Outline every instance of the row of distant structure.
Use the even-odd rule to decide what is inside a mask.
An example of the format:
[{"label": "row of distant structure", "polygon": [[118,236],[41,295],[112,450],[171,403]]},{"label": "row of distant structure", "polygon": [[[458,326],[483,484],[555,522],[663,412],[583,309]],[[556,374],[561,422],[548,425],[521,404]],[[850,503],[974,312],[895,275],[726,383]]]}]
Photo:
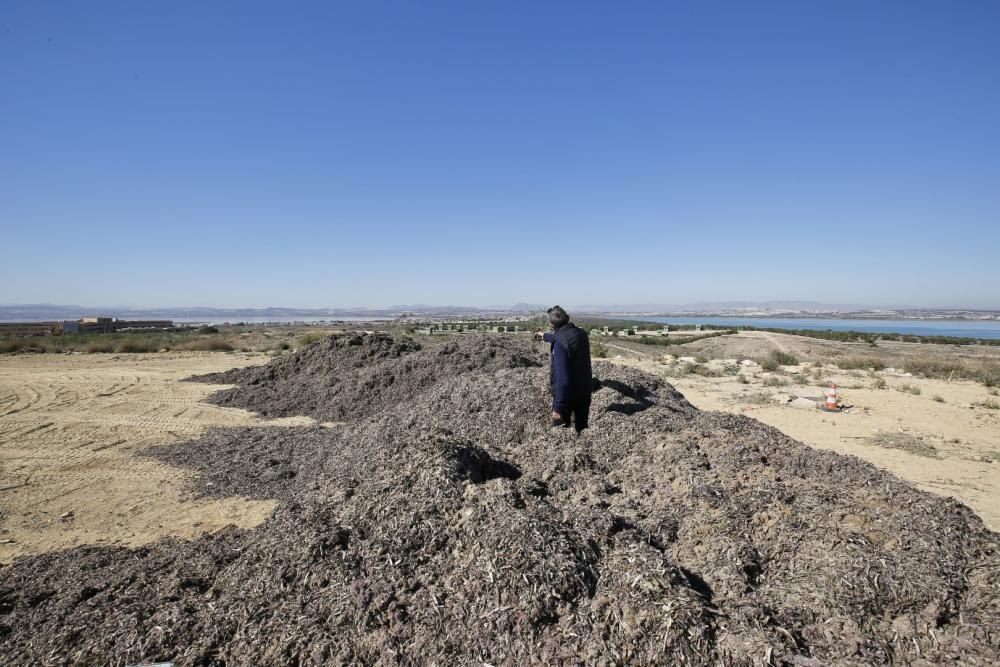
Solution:
[{"label": "row of distant structure", "polygon": [[[515,333],[527,332],[531,331],[518,325],[502,324],[498,325],[479,323],[438,323],[423,327],[420,331],[425,334],[465,332],[496,333]],[[609,326],[591,329],[590,336],[622,336],[649,335],[656,336],[670,334],[670,328],[667,324],[661,327],[652,329],[641,329],[637,326],[613,331]],[[696,324],[692,329],[699,333],[702,329],[702,325]]]},{"label": "row of distant structure", "polygon": [[104,334],[118,332],[152,330],[167,330],[175,328],[172,320],[131,320],[106,317],[85,317],[75,320],[52,321],[44,322],[0,323],[0,335],[13,336],[43,336],[82,333],[100,333]]},{"label": "row of distant structure", "polygon": [[[671,330],[669,325],[663,325],[662,327],[653,329],[641,329],[637,326],[616,330],[612,330],[608,325],[598,329],[590,329],[590,335],[609,336],[617,336],[621,337],[641,335],[649,335],[653,336],[664,335],[668,335]],[[694,324],[693,331],[698,332],[702,331],[702,324]]]},{"label": "row of distant structure", "polygon": [[435,323],[421,328],[420,332],[425,334],[466,332],[495,333],[516,333],[525,332],[529,330],[517,325],[503,324],[497,325],[482,323],[463,323]]}]

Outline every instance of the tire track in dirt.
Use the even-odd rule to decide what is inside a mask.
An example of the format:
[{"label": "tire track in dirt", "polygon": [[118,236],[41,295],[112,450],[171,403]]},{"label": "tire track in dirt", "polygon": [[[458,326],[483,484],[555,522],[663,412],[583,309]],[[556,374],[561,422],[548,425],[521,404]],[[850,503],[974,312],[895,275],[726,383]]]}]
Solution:
[{"label": "tire track in dirt", "polygon": [[[274,503],[231,498],[220,501],[191,498],[186,485],[191,474],[134,454],[149,446],[194,437],[211,427],[262,424],[260,419],[246,411],[203,404],[202,399],[219,387],[183,381],[184,377],[267,361],[267,357],[218,353],[167,353],[155,355],[52,355],[0,357],[0,490],[0,536],[0,564],[20,556],[85,544],[141,545],[164,536],[192,537],[231,524],[252,527],[270,515]],[[285,419],[276,424],[312,423],[303,419]]]},{"label": "tire track in dirt", "polygon": [[38,403],[41,398],[41,393],[30,386],[16,388],[14,395],[15,399],[12,407],[0,416],[6,416],[18,413],[28,409]]}]

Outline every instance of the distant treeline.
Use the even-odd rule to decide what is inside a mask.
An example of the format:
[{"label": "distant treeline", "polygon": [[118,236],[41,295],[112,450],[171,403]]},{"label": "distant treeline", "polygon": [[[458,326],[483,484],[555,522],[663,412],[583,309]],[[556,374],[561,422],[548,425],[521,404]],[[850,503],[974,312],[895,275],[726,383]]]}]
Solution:
[{"label": "distant treeline", "polygon": [[[645,330],[650,331],[654,330],[659,331],[666,325],[653,322],[637,320],[619,319],[585,318],[573,318],[572,321],[578,326],[588,331],[592,329],[601,329],[606,326],[613,331],[635,327],[639,327],[640,330]],[[696,326],[692,324],[678,325],[671,324],[669,328],[673,331],[682,330],[694,330]],[[731,329],[734,327],[712,327],[715,328],[726,328]]]},{"label": "distant treeline", "polygon": [[737,331],[731,330],[719,330],[704,334],[685,336],[632,336],[628,340],[646,345],[666,346],[681,345],[704,339],[734,334]]},{"label": "distant treeline", "polygon": [[[1000,346],[1000,339],[988,339],[969,337],[903,334],[897,333],[877,333],[849,331],[786,329],[744,326],[734,327],[741,330],[763,331],[796,335],[820,339],[844,342],[864,342],[874,346],[878,340],[931,344],[962,345],[977,345]],[[725,328],[712,325],[707,325],[703,328]]]},{"label": "distant treeline", "polygon": [[[844,342],[864,342],[874,346],[878,340],[931,344],[1000,346],[1000,339],[989,339],[969,337],[891,333],[875,333],[855,331],[843,331],[800,329],[787,329],[751,326],[747,325],[727,326],[705,323],[701,325],[702,330],[725,331],[762,331],[788,334],[820,339]],[[586,331],[608,327],[611,331],[615,331],[637,327],[641,330],[659,330],[664,326],[669,326],[671,331],[695,331],[696,324],[685,324],[659,323],[641,320],[583,317],[571,319],[575,324]],[[548,321],[543,317],[516,323],[524,330],[548,329]],[[484,323],[488,326],[510,324],[510,322],[499,321]],[[671,345],[676,343],[647,342],[647,344]]]},{"label": "distant treeline", "polygon": [[[701,325],[703,330],[731,331],[736,330],[774,332],[842,342],[865,342],[873,345],[879,340],[929,344],[1000,346],[1000,339],[934,335],[922,335],[895,333],[872,333],[868,332],[801,329],[786,329],[745,325],[733,326],[706,324]],[[659,324],[646,321],[628,320],[608,320],[587,318],[576,321],[578,325],[586,329],[608,326],[613,330],[637,326],[641,329],[656,329],[668,325],[671,331],[681,331],[694,330],[695,324]]]}]

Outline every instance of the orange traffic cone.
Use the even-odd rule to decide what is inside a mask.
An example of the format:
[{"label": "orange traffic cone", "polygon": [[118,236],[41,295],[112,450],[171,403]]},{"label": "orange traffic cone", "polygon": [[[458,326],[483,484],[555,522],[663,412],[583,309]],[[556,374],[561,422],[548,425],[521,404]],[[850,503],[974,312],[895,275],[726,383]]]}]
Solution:
[{"label": "orange traffic cone", "polygon": [[831,384],[830,389],[826,393],[826,400],[823,410],[830,412],[838,412],[839,410],[837,403],[837,390],[835,384]]}]

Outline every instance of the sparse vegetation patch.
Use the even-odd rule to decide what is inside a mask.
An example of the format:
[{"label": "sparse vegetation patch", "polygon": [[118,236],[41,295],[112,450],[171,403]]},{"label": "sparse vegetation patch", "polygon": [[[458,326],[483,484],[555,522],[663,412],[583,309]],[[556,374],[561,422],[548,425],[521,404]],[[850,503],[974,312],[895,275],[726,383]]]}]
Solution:
[{"label": "sparse vegetation patch", "polygon": [[902,432],[878,431],[866,441],[870,444],[885,448],[902,450],[914,455],[932,458],[938,458],[937,448],[922,437]]},{"label": "sparse vegetation patch", "polygon": [[855,356],[851,356],[835,360],[836,365],[843,370],[867,370],[871,369],[877,371],[883,370],[886,366],[884,362],[880,359],[872,357]]}]

